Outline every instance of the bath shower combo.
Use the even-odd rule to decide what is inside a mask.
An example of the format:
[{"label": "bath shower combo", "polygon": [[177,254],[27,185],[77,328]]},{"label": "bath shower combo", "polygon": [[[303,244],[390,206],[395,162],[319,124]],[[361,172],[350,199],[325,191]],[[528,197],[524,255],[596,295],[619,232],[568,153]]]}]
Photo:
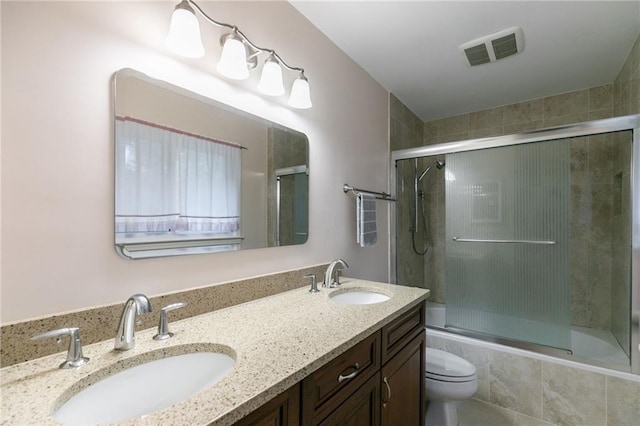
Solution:
[{"label": "bath shower combo", "polygon": [[[427,327],[600,367],[640,374],[640,332],[636,312],[640,312],[640,223],[640,114],[594,121],[510,135],[424,146],[391,152],[390,186],[397,201],[390,210],[390,281],[405,285],[414,285],[431,289],[431,302],[437,303],[427,309]],[[433,169],[443,169],[446,163],[445,179],[434,179]],[[412,195],[401,197],[405,184],[413,181]],[[408,234],[402,220],[412,220]],[[429,183],[429,197],[425,197],[424,184]],[[423,233],[425,246],[418,244]]]}]

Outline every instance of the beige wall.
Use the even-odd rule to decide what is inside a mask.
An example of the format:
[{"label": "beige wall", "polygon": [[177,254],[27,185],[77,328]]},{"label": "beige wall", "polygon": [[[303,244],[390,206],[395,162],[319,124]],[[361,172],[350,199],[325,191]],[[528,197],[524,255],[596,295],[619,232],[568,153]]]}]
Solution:
[{"label": "beige wall", "polygon": [[[137,291],[152,295],[320,263],[342,256],[351,266],[346,275],[375,280],[387,279],[387,206],[380,202],[378,212],[379,239],[375,247],[361,249],[355,244],[354,198],[342,192],[342,183],[384,191],[388,181],[388,94],[382,87],[337,48],[286,2],[204,2],[200,5],[215,18],[236,24],[259,44],[276,48],[286,61],[303,66],[311,84],[314,108],[304,111],[290,110],[283,100],[263,99],[255,90],[258,72],[245,82],[231,82],[218,77],[215,70],[220,32],[201,22],[207,55],[199,60],[181,59],[169,53],[163,45],[174,2],[2,2],[2,142],[1,317],[3,323],[101,304],[120,302]],[[310,149],[310,237],[306,245],[226,253],[133,261],[120,258],[113,249],[113,162],[110,82],[114,72],[127,66],[308,134]]]}]

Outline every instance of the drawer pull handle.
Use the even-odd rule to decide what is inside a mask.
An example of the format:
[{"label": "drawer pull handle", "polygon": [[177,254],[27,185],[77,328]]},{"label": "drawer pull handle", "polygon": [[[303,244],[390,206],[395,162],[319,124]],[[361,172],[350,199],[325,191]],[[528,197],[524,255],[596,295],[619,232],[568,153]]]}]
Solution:
[{"label": "drawer pull handle", "polygon": [[386,377],[383,378],[383,382],[386,386],[387,390],[387,400],[382,402],[386,405],[390,400],[391,398],[391,390],[390,386]]},{"label": "drawer pull handle", "polygon": [[350,374],[346,375],[340,374],[338,377],[338,383],[342,383],[343,381],[351,379],[355,377],[359,372],[359,364],[355,362],[354,366],[350,367],[351,368],[355,368],[355,371]]}]

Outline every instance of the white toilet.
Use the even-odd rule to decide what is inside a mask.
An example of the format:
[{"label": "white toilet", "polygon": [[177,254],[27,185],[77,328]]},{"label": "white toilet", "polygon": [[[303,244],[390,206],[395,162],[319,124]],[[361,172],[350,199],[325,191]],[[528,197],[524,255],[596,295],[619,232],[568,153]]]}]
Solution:
[{"label": "white toilet", "polygon": [[426,348],[426,394],[427,398],[426,417],[426,425],[431,426],[458,426],[457,408],[459,402],[472,396],[476,391],[478,386],[475,366],[464,359],[452,354],[432,348]]}]

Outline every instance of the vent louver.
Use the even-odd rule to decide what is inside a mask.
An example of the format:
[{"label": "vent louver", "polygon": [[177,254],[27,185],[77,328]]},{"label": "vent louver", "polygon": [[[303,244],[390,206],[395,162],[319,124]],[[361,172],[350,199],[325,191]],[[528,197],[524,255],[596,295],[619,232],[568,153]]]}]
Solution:
[{"label": "vent louver", "polygon": [[464,50],[464,51],[469,61],[470,65],[474,66],[490,62],[490,58],[486,46],[483,44],[468,48]]},{"label": "vent louver", "polygon": [[491,41],[493,49],[495,54],[496,60],[498,60],[518,53],[517,45],[516,41],[515,34],[511,34]]},{"label": "vent louver", "polygon": [[524,48],[524,36],[521,27],[512,27],[487,36],[482,37],[463,44],[459,48],[467,58],[468,62],[471,66],[475,66],[505,58],[521,52]]}]

